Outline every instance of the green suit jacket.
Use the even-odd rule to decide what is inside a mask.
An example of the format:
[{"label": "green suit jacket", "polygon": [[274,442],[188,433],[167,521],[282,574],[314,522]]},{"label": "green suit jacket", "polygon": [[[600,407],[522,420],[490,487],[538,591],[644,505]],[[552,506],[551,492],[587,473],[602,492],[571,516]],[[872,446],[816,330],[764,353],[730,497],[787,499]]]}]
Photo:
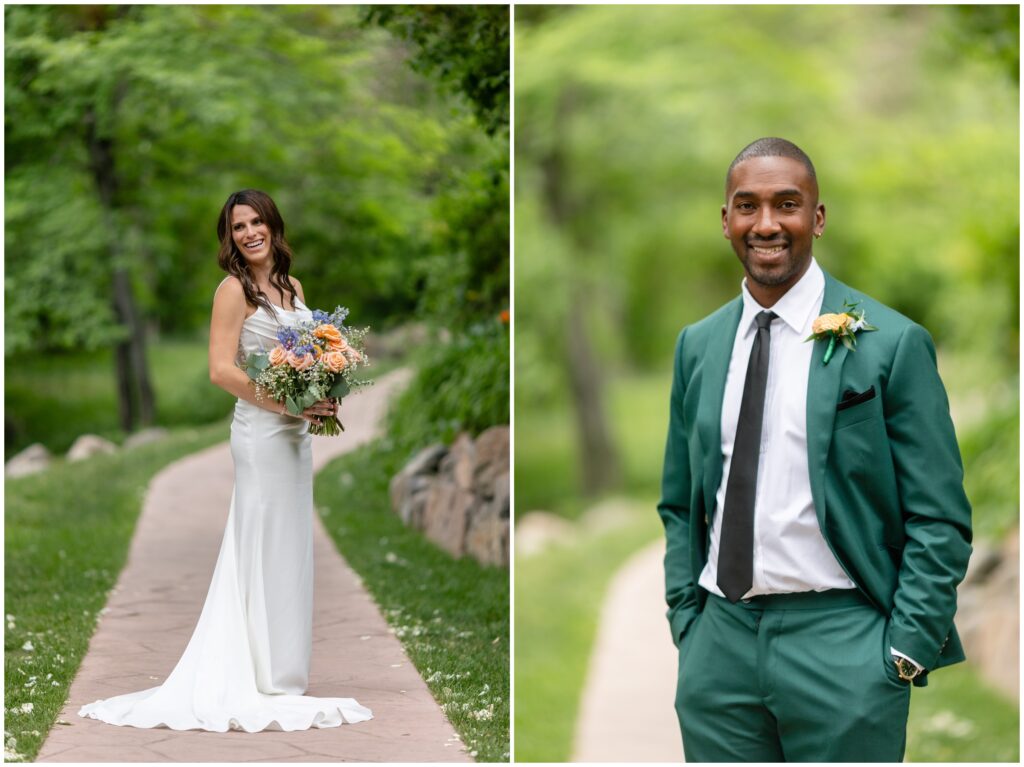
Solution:
[{"label": "green suit jacket", "polygon": [[[971,547],[971,509],[963,489],[963,470],[944,387],[938,375],[934,347],[928,332],[907,318],[827,275],[821,313],[842,312],[844,302],[858,302],[876,331],[858,332],[855,352],[839,344],[828,366],[822,363],[827,343],[816,341],[808,373],[807,436],[810,483],[816,513],[824,538],[847,575],[882,613],[888,616],[890,644],[930,670],[965,659],[953,621],[956,608],[956,589],[965,574]],[[666,592],[673,640],[678,644],[704,605],[708,593],[696,585],[706,561],[711,524],[723,468],[720,423],[727,370],[742,309],[739,296],[708,317],[680,332],[677,343],[661,499],[658,509],[666,530]],[[845,391],[864,393],[863,402],[836,410]]]}]

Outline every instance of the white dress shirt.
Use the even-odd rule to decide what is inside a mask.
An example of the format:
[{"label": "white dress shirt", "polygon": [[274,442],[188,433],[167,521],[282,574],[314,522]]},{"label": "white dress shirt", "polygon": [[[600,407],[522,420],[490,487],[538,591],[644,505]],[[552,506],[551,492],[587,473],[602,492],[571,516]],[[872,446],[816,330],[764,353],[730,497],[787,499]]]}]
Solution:
[{"label": "white dress shirt", "polygon": [[[754,512],[753,584],[744,597],[767,594],[856,588],[833,555],[820,530],[811,493],[807,449],[806,405],[809,370],[814,343],[807,341],[814,319],[819,315],[825,287],[824,273],[813,258],[807,272],[771,309],[777,316],[770,325],[771,343]],[[712,593],[723,596],[717,584],[718,559],[724,503],[747,367],[756,331],[755,316],[764,310],[749,293],[745,279],[742,288],[743,309],[734,343],[725,386],[721,420],[723,471],[712,525],[708,560],[698,584]]]}]

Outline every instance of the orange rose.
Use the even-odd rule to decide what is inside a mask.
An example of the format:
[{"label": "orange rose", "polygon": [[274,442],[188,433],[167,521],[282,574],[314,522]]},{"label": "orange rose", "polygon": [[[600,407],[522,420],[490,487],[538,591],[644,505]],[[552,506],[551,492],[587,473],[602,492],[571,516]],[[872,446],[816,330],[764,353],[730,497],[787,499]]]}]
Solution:
[{"label": "orange rose", "polygon": [[342,337],[340,332],[334,325],[325,323],[318,326],[313,332],[314,336],[323,339],[329,343],[335,342],[341,339]]},{"label": "orange rose", "polygon": [[269,355],[269,360],[272,365],[277,366],[284,364],[288,359],[288,353],[283,346],[279,345],[273,349]]},{"label": "orange rose", "polygon": [[293,352],[289,352],[287,361],[293,368],[300,372],[306,370],[314,364],[315,360],[312,354],[298,355]]},{"label": "orange rose", "polygon": [[324,364],[332,373],[339,373],[347,366],[348,362],[344,354],[335,351],[325,352],[322,358]]},{"label": "orange rose", "polygon": [[840,331],[847,327],[851,319],[849,315],[844,314],[824,314],[815,319],[812,325],[812,333],[817,334],[824,332],[835,332]]}]

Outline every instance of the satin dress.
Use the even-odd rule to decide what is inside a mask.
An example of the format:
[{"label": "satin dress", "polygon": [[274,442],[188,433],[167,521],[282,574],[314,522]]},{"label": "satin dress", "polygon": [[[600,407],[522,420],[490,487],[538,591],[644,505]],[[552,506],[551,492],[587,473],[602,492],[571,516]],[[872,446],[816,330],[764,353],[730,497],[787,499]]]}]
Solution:
[{"label": "satin dress", "polygon": [[[312,643],[313,554],[312,443],[307,421],[271,412],[238,399],[231,427],[231,448],[235,472],[235,485],[227,524],[210,588],[194,633],[172,673],[160,686],[91,703],[80,708],[79,715],[118,725],[218,731],[295,730],[330,727],[372,719],[372,712],[351,698],[316,698],[303,695],[307,687]],[[294,312],[274,306],[275,318],[262,307],[244,321],[239,344],[239,356],[274,348],[278,327],[310,319],[312,313],[298,300]]]}]

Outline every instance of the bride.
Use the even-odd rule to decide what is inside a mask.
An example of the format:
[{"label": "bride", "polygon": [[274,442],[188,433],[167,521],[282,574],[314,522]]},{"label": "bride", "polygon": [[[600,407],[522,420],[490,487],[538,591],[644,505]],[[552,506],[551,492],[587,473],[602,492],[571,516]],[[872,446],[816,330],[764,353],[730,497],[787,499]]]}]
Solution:
[{"label": "bride", "polygon": [[172,673],[161,686],[92,703],[81,708],[78,714],[118,725],[216,731],[280,729],[287,731],[338,726],[372,719],[372,712],[351,698],[316,698],[303,695],[307,687],[312,643],[313,545],[311,437],[307,425],[335,415],[338,405],[328,399],[314,404],[297,417],[289,414],[283,403],[264,397],[259,400],[247,375],[236,363],[246,355],[275,346],[277,329],[311,318],[299,282],[288,274],[293,254],[284,237],[284,223],[274,202],[264,192],[245,190],[232,194],[223,207],[217,228],[220,241],[219,264],[228,274],[214,295],[209,348],[210,380],[238,398],[231,427],[231,449],[235,470],[235,485],[226,529],[208,595],[193,635]]}]

